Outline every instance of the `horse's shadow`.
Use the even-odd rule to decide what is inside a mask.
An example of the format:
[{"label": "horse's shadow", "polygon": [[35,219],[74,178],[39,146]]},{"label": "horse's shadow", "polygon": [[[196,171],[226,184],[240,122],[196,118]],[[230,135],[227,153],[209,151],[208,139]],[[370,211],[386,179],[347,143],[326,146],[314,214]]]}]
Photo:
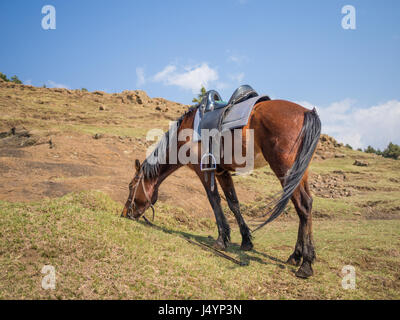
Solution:
[{"label": "horse's shadow", "polygon": [[[281,269],[285,269],[288,267],[285,262],[277,258],[262,252],[258,251],[253,248],[251,251],[244,251],[240,249],[240,245],[234,243],[230,243],[225,251],[227,253],[231,253],[237,256],[240,262],[241,266],[248,266],[252,260],[263,265],[275,265]],[[208,246],[214,246],[215,240],[210,236],[205,236],[172,229],[162,226],[150,224],[144,221],[139,221],[137,222],[148,227],[155,228],[163,232],[170,234],[179,236],[196,242],[200,244],[205,244]],[[234,269],[235,267],[241,267],[237,265],[232,265]],[[256,255],[262,256],[264,259],[261,258]]]}]

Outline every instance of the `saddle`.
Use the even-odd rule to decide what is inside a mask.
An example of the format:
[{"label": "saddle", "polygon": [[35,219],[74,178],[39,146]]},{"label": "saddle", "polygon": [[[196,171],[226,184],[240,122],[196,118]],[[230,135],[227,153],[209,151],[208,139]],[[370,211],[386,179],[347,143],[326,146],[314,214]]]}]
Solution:
[{"label": "saddle", "polygon": [[228,102],[223,101],[217,91],[213,90],[208,91],[202,100],[200,104],[199,109],[202,115],[200,125],[200,129],[215,129],[221,130],[221,125],[230,107],[234,105],[247,100],[254,97],[258,96],[257,92],[252,88],[248,85],[243,85],[236,89]]},{"label": "saddle", "polygon": [[208,91],[200,102],[194,123],[194,130],[196,134],[193,140],[196,141],[202,140],[205,145],[208,144],[208,151],[202,156],[200,165],[201,171],[211,171],[211,188],[213,191],[214,185],[214,172],[217,167],[216,159],[213,154],[212,145],[211,141],[213,137],[208,137],[209,141],[203,141],[200,130],[205,129],[209,130],[216,129],[219,133],[225,130],[229,130],[242,127],[246,125],[254,105],[258,102],[271,99],[267,96],[259,96],[257,92],[249,85],[243,85],[235,90],[228,102],[223,101],[217,91],[213,90]]}]

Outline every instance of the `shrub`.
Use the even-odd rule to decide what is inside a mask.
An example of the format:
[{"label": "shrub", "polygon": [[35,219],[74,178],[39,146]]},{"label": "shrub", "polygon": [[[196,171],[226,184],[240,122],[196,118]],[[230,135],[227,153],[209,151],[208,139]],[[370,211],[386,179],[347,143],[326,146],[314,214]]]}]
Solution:
[{"label": "shrub", "polygon": [[0,72],[0,78],[5,81],[8,82],[10,81],[5,74],[4,74]]},{"label": "shrub", "polygon": [[390,142],[387,148],[382,152],[382,156],[386,158],[400,159],[400,146],[391,142]]},{"label": "shrub", "polygon": [[15,74],[11,79],[10,78],[11,82],[13,82],[17,84],[22,84],[22,81],[20,80],[19,79]]},{"label": "shrub", "polygon": [[376,151],[372,146],[368,146],[365,150],[364,148],[364,152],[367,153],[376,153]]}]

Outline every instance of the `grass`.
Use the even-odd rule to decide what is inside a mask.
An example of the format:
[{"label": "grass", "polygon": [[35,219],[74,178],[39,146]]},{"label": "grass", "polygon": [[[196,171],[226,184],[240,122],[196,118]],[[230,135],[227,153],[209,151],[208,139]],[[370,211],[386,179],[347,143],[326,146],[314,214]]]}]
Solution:
[{"label": "grass", "polygon": [[[176,299],[396,299],[400,298],[400,253],[399,248],[400,220],[317,220],[314,224],[316,247],[318,259],[314,266],[315,276],[305,281],[294,277],[295,268],[283,263],[291,252],[297,236],[297,223],[293,221],[277,221],[255,235],[255,251],[245,252],[239,251],[240,237],[237,229],[233,228],[232,243],[227,253],[247,263],[246,267],[241,267],[185,241],[181,236],[211,244],[212,240],[207,236],[216,234],[214,222],[208,219],[195,220],[180,209],[164,205],[158,206],[156,222],[160,229],[151,228],[141,223],[120,218],[121,205],[113,201],[103,193],[93,191],[69,194],[61,198],[32,203],[18,203],[0,202],[0,264],[3,270],[0,282],[0,298],[45,299],[109,299]],[[41,270],[44,265],[53,265],[56,270],[56,290],[41,289]],[[341,285],[342,276],[341,271],[344,264],[356,267],[356,290],[344,290]]]}]

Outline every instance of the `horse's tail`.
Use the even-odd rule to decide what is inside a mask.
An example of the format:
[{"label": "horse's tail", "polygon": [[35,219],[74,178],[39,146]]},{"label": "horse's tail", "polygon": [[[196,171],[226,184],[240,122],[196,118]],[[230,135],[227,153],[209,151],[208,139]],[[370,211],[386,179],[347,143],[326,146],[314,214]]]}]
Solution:
[{"label": "horse's tail", "polygon": [[318,115],[314,107],[314,110],[305,112],[303,126],[298,138],[298,140],[302,138],[302,143],[299,149],[294,163],[284,178],[282,197],[277,202],[273,201],[275,205],[266,215],[271,214],[267,221],[259,225],[253,232],[261,228],[276,219],[283,212],[293,193],[300,183],[304,174],[307,169],[315,151],[317,144],[318,144],[321,131],[321,123]]}]

